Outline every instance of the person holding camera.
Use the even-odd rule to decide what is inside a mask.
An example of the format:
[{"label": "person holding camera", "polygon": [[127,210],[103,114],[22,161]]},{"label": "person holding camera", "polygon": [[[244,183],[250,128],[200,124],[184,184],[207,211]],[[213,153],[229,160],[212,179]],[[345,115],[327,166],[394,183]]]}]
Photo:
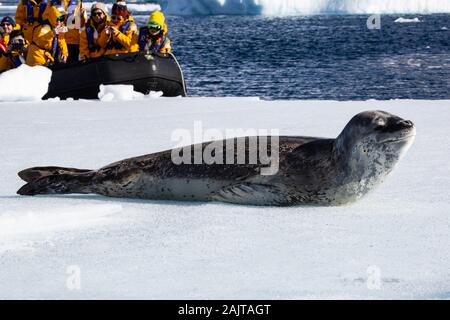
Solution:
[{"label": "person holding camera", "polygon": [[1,19],[0,24],[0,35],[1,35],[6,46],[8,45],[10,37],[11,32],[15,30],[21,30],[20,25],[16,24],[15,20],[11,17],[10,16],[6,16]]},{"label": "person holding camera", "polygon": [[127,8],[125,1],[119,1],[114,4],[112,8],[111,21],[106,24],[105,28],[102,32],[102,35],[107,39],[106,50],[106,55],[121,53],[139,52],[138,37],[138,29],[130,13]]},{"label": "person holding camera", "polygon": [[106,47],[108,40],[107,35],[102,32],[109,21],[109,17],[106,9],[105,4],[97,2],[92,5],[90,13],[90,17],[87,21],[84,27],[80,31],[80,60],[83,60],[100,57],[104,55],[106,51]]},{"label": "person holding camera", "polygon": [[0,72],[8,70],[18,66],[24,62],[24,58],[26,55],[26,41],[24,40],[22,32],[20,30],[20,26],[16,24],[13,18],[8,16],[6,16],[1,19],[0,24]]},{"label": "person holding camera", "polygon": [[3,49],[2,51],[0,47],[0,72],[1,72],[15,68],[25,63],[26,56],[27,54],[28,44],[25,39],[21,30],[13,30],[9,35],[8,47]]}]

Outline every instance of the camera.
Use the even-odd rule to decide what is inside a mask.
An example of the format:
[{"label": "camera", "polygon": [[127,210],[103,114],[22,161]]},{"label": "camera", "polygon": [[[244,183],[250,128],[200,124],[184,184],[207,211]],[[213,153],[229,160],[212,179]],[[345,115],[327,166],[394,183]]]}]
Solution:
[{"label": "camera", "polygon": [[56,33],[64,33],[68,32],[68,28],[65,26],[60,26],[55,28]]}]

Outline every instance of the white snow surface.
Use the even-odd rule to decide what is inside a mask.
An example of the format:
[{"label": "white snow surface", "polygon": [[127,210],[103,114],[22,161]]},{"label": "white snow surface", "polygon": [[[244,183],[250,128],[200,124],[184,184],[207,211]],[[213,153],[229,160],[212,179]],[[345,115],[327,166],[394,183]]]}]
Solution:
[{"label": "white snow surface", "polygon": [[51,79],[52,71],[48,68],[41,66],[30,67],[30,66],[24,64],[17,68],[12,69],[0,74],[0,102],[9,101],[33,101],[40,100],[47,92],[49,83]]},{"label": "white snow surface", "polygon": [[[450,101],[372,101],[362,102],[262,101],[252,98],[161,98],[126,102],[70,101],[0,103],[0,176],[0,298],[76,299],[87,298],[202,299],[293,299],[328,298],[361,299],[382,298],[431,299],[450,298],[450,148],[449,124]],[[109,198],[92,195],[21,197],[14,193],[23,183],[15,174],[26,167],[52,165],[84,168],[97,168],[118,160],[171,148],[177,143],[170,140],[173,130],[180,128],[193,130],[195,121],[202,121],[204,129],[279,129],[281,134],[336,137],[353,115],[362,110],[382,109],[411,120],[417,125],[416,142],[394,172],[380,188],[356,204],[339,207],[262,208],[214,203],[167,202]],[[69,285],[73,279],[73,270],[79,270],[80,290]]]}]

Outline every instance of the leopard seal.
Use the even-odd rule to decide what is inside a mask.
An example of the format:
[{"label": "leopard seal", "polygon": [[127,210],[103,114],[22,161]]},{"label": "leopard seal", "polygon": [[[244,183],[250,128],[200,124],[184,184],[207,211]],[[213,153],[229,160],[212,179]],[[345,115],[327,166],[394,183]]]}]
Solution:
[{"label": "leopard seal", "polygon": [[[19,176],[28,183],[18,190],[19,195],[62,194],[96,194],[112,197],[161,200],[218,201],[246,205],[271,206],[320,205],[328,206],[345,204],[356,201],[380,184],[393,169],[414,141],[416,129],[412,122],[383,111],[365,111],[353,117],[336,139],[295,136],[279,136],[279,171],[272,175],[261,175],[262,164],[175,164],[171,157],[173,150],[170,150],[120,161],[97,170],[63,168],[59,167],[36,167],[19,172]],[[235,144],[239,140],[248,138],[234,138]],[[224,153],[237,151],[224,149]],[[208,144],[204,142],[201,147],[206,148]],[[246,143],[247,153],[251,147]]]}]

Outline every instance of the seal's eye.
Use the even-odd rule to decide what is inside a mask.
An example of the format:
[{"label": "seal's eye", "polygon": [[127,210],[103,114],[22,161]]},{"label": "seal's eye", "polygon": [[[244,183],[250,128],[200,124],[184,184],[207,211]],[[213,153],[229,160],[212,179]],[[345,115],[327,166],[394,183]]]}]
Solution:
[{"label": "seal's eye", "polygon": [[375,119],[374,122],[375,126],[375,130],[381,130],[386,126],[386,122],[385,119],[384,119],[380,117],[380,118]]}]

